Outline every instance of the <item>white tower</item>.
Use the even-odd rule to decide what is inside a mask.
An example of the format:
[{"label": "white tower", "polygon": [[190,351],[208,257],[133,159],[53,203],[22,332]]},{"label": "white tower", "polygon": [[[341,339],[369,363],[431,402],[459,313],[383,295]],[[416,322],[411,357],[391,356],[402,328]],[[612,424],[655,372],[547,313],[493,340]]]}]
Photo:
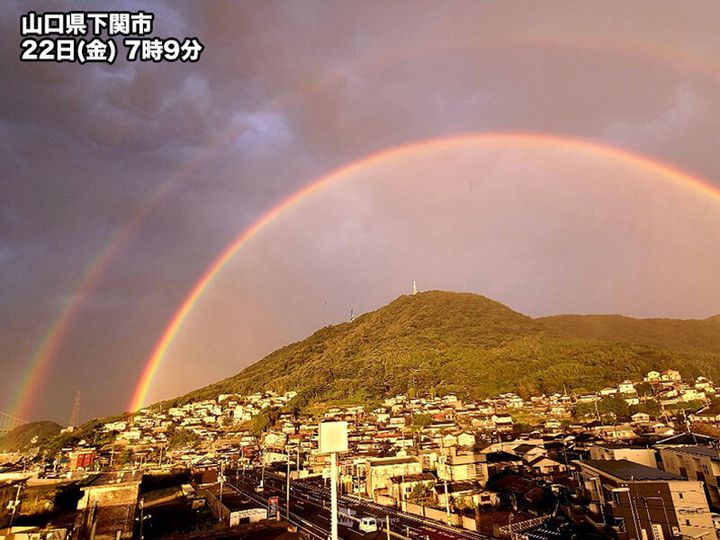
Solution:
[{"label": "white tower", "polygon": [[417,294],[417,289],[416,282],[417,281],[413,280],[412,289],[412,294],[415,295]]}]

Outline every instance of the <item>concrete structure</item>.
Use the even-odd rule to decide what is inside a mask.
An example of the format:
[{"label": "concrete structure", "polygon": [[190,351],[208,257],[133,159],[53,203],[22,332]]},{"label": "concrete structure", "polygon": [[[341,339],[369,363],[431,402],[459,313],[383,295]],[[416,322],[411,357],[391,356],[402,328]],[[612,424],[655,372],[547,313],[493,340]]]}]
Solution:
[{"label": "concrete structure", "polygon": [[659,450],[664,469],[668,471],[688,479],[704,482],[706,491],[711,505],[716,508],[720,507],[720,487],[718,483],[718,477],[720,477],[720,452],[712,446],[692,446],[665,447]]},{"label": "concrete structure", "polygon": [[437,463],[437,472],[439,480],[445,480],[453,482],[458,481],[476,481],[483,485],[487,482],[488,476],[488,472],[487,459],[485,454],[471,451],[463,451],[453,448],[448,450],[447,454]]},{"label": "concrete structure", "polygon": [[81,488],[82,496],[78,503],[79,516],[77,526],[89,537],[93,537],[97,540],[109,539],[132,539],[135,514],[138,502],[140,476],[136,478],[130,474],[120,476],[108,474],[100,475],[88,484]]},{"label": "concrete structure", "polygon": [[655,449],[638,446],[633,446],[613,444],[596,444],[590,447],[590,458],[594,460],[620,460],[624,459],[636,463],[650,467],[657,468],[657,459]]},{"label": "concrete structure", "polygon": [[413,457],[392,457],[390,458],[377,458],[369,459],[366,463],[366,472],[365,476],[368,495],[375,497],[375,491],[386,488],[388,479],[395,477],[416,475],[422,473],[422,466],[420,462]]},{"label": "concrete structure", "polygon": [[686,480],[675,474],[624,460],[590,460],[575,462],[582,496],[589,501],[589,518],[600,530],[606,523],[613,528],[619,540],[689,538],[715,538],[715,532],[711,515],[703,488],[702,482]]}]

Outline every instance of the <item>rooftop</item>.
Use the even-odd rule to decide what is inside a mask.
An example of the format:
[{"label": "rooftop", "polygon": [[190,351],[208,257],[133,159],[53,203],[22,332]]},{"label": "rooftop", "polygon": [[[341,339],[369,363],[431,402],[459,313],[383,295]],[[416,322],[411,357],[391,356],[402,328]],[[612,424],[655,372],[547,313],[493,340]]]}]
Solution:
[{"label": "rooftop", "polygon": [[586,466],[615,477],[627,481],[648,481],[659,480],[663,481],[678,480],[685,480],[682,477],[668,472],[622,459],[623,460],[589,460],[574,462],[578,464]]},{"label": "rooftop", "polygon": [[673,449],[675,452],[709,457],[713,459],[720,460],[720,452],[716,447],[695,445],[693,446],[681,446]]}]

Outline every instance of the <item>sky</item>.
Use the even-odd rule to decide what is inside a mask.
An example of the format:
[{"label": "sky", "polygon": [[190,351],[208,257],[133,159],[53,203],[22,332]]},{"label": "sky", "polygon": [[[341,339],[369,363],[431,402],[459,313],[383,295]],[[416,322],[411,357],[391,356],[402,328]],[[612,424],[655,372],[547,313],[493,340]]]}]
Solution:
[{"label": "sky", "polygon": [[[89,65],[20,62],[19,18],[26,11],[89,9],[90,3],[6,2],[0,8],[0,404],[0,412],[67,423],[76,391],[82,391],[82,419],[126,411],[143,369],[180,305],[221,252],[262,216],[311,182],[351,164],[357,165],[277,214],[234,254],[197,301],[167,349],[147,397],[150,401],[173,396],[234,374],[276,348],[410,292],[413,279],[420,289],[472,290],[532,316],[566,313],[621,313],[632,316],[702,318],[720,313],[720,286],[716,276],[720,261],[720,200],[678,181],[683,173],[720,189],[720,39],[718,2],[458,1],[378,2],[299,1],[92,3],[92,8],[153,12],[156,36],[197,37],[205,47],[199,63],[128,63]],[[620,158],[622,151],[675,168],[674,176],[643,161]],[[403,146],[391,159],[364,159]],[[491,137],[496,133],[535,134],[523,137]]]}]

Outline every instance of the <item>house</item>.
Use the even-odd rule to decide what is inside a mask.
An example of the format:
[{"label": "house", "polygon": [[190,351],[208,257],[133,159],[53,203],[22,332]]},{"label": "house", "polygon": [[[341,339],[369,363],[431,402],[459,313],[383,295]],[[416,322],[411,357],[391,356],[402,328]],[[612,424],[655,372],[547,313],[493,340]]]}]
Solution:
[{"label": "house", "polygon": [[707,538],[709,531],[714,536],[714,526],[701,481],[687,480],[678,475],[625,460],[590,460],[574,462],[579,477],[581,496],[590,501],[586,518],[600,530],[607,524],[612,528],[618,540],[672,538]]},{"label": "house", "polygon": [[[544,424],[545,429],[550,432],[555,432],[561,429],[562,425],[561,422],[554,418],[549,418]],[[553,410],[554,414],[558,412],[557,410]]]},{"label": "house", "polygon": [[542,447],[531,444],[521,444],[516,446],[512,452],[521,457],[525,462],[529,462],[539,457],[547,455],[547,451]]},{"label": "house", "polygon": [[475,481],[483,484],[487,481],[488,475],[487,462],[485,454],[464,450],[459,450],[452,448],[445,456],[441,456],[441,460],[437,464],[437,470],[438,478],[442,480],[455,481]]},{"label": "house", "polygon": [[554,474],[566,472],[567,468],[566,465],[556,460],[543,455],[541,455],[528,462],[528,467],[532,469],[536,473],[544,476]]},{"label": "house", "polygon": [[458,446],[466,447],[470,447],[475,445],[476,441],[475,435],[469,432],[462,432],[457,435],[457,442]]},{"label": "house", "polygon": [[632,423],[637,425],[646,424],[650,424],[651,418],[649,414],[642,412],[636,412],[630,416]]},{"label": "house", "polygon": [[623,394],[635,394],[635,385],[632,381],[626,380],[619,384],[617,389],[618,393]]},{"label": "house", "polygon": [[402,504],[412,499],[411,494],[415,491],[423,488],[430,489],[437,483],[437,478],[431,473],[425,473],[395,476],[387,479],[387,487],[390,495],[396,504],[402,508]]},{"label": "house", "polygon": [[76,470],[80,469],[87,470],[91,468],[96,458],[96,454],[95,449],[89,448],[87,449],[80,449],[72,451],[68,453],[69,465],[70,470]]},{"label": "house", "polygon": [[676,370],[669,369],[662,372],[661,375],[661,381],[678,382],[682,380],[680,372]]},{"label": "house", "polygon": [[513,427],[513,421],[511,415],[494,414],[492,417],[492,421],[495,429],[502,432],[512,431]]},{"label": "house", "polygon": [[611,440],[615,441],[620,440],[629,440],[635,438],[635,433],[631,425],[621,424],[620,425],[608,426],[600,426],[594,429],[595,432],[605,440]]},{"label": "house", "polygon": [[285,433],[269,432],[265,434],[263,441],[263,445],[270,448],[274,447],[279,448],[283,448],[285,445],[287,439],[287,435]]},{"label": "house", "polygon": [[592,445],[589,449],[590,459],[595,460],[626,460],[649,467],[657,468],[657,464],[656,453],[654,449],[645,447],[606,443]]},{"label": "house", "polygon": [[488,477],[492,476],[504,470],[509,469],[517,471],[521,470],[523,463],[523,461],[521,457],[505,451],[494,451],[485,453],[485,455],[488,471]]},{"label": "house", "polygon": [[636,394],[624,394],[624,399],[626,403],[630,406],[638,406],[640,403],[640,399],[638,395]]},{"label": "house", "polygon": [[368,495],[374,498],[376,497],[376,491],[384,489],[389,478],[401,476],[408,476],[422,473],[422,466],[420,461],[413,457],[390,457],[388,458],[371,458],[366,461],[365,468],[366,487]]},{"label": "house", "polygon": [[448,448],[451,447],[459,445],[458,444],[458,440],[457,438],[454,434],[450,433],[446,433],[448,434],[444,434],[442,438],[442,442],[441,446]]},{"label": "house", "polygon": [[693,388],[688,388],[683,391],[679,396],[684,402],[701,401],[706,400],[706,393]]},{"label": "house", "polygon": [[689,415],[690,420],[693,422],[720,423],[720,406],[716,403],[707,406],[700,409],[696,412]]},{"label": "house", "polygon": [[191,469],[191,480],[193,484],[200,485],[204,485],[216,483],[218,481],[219,469],[218,463],[208,457],[203,457],[193,462]]}]

